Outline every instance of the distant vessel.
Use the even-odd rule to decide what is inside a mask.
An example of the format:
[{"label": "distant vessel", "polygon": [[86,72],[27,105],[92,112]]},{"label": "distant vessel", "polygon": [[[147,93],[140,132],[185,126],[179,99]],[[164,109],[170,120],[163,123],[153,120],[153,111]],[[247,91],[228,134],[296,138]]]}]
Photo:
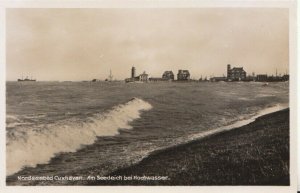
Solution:
[{"label": "distant vessel", "polygon": [[111,71],[110,69],[110,73],[107,79],[105,79],[105,81],[112,82],[113,80],[113,76]]},{"label": "distant vessel", "polygon": [[22,81],[26,81],[24,82],[29,81],[36,81],[36,79],[31,79],[33,78],[29,79],[27,76],[24,80],[22,76],[22,79],[18,79],[17,81],[21,82]]}]

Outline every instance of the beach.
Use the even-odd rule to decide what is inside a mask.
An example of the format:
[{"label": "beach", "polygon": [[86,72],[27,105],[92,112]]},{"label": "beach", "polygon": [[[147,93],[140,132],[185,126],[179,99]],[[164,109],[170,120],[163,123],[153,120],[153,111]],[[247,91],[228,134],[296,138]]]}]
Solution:
[{"label": "beach", "polygon": [[[289,109],[285,109],[280,111],[265,115],[258,118],[253,122],[247,125],[200,139],[187,143],[154,152],[140,162],[127,168],[120,169],[106,176],[115,176],[132,177],[132,180],[98,180],[87,183],[90,185],[280,185],[289,185]],[[160,180],[150,180],[154,177]],[[148,177],[149,180],[143,180]]]}]

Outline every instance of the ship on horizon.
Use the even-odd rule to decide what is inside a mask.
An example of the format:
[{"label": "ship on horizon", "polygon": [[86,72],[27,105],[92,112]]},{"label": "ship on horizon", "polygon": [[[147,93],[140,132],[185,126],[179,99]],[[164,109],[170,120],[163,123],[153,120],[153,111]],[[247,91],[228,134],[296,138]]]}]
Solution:
[{"label": "ship on horizon", "polygon": [[25,79],[24,80],[22,76],[22,79],[20,79],[16,80],[19,82],[26,81],[24,82],[31,81],[36,81],[36,79],[32,79],[32,78],[29,79],[27,75]]},{"label": "ship on horizon", "polygon": [[105,79],[105,81],[112,82],[113,81],[113,77],[112,72],[110,69],[110,73],[108,77],[108,78]]}]

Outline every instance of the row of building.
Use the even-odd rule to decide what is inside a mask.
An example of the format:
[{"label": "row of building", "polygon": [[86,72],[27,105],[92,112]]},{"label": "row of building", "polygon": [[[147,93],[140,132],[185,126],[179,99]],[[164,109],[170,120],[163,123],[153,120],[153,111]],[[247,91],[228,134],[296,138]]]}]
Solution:
[{"label": "row of building", "polygon": [[252,75],[247,75],[247,74],[243,67],[233,67],[232,69],[230,64],[228,64],[227,67],[227,77],[223,76],[224,77],[214,77],[210,78],[210,81],[248,81],[267,82],[274,82],[287,81],[289,80],[289,76],[288,74],[284,74],[283,76],[278,75],[274,76],[273,75],[269,76],[266,74],[259,74],[255,76],[255,75],[253,72]]},{"label": "row of building", "polygon": [[[227,67],[227,76],[223,75],[222,77],[213,77],[208,80],[207,78],[204,79],[200,78],[199,81],[210,81],[214,82],[221,81],[229,81],[227,82],[236,81],[248,81],[269,82],[273,82],[288,81],[289,79],[289,75],[287,74],[282,75],[284,76],[277,76],[277,72],[275,76],[269,76],[266,74],[259,74],[255,76],[254,72],[252,75],[247,75],[247,74],[243,67],[233,67],[232,69],[230,64],[228,64]],[[149,76],[145,71],[141,74],[137,76],[136,73],[136,68],[132,66],[131,71],[131,77],[125,79],[125,82],[137,82],[135,81],[144,82],[151,81],[155,82],[160,81],[174,81],[175,79],[174,73],[171,71],[165,71],[162,76],[163,77],[149,77]],[[177,81],[189,81],[191,80],[190,76],[190,72],[187,70],[178,70],[177,77]]]},{"label": "row of building", "polygon": [[[141,74],[137,76],[136,75],[136,68],[134,67],[132,67],[131,72],[131,77],[125,79],[125,82],[134,82],[138,81],[143,82],[152,81],[156,82],[157,81],[174,81],[175,79],[174,73],[171,71],[165,71],[162,76],[163,77],[149,77],[149,76],[145,71]],[[177,76],[177,81],[185,81],[190,80],[190,74],[188,70],[179,70]]]}]

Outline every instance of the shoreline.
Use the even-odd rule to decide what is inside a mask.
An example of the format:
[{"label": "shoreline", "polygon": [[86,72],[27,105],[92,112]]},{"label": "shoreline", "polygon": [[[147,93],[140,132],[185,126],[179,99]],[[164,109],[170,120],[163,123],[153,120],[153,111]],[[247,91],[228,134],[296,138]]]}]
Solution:
[{"label": "shoreline", "polygon": [[273,112],[266,111],[253,117],[254,120],[245,125],[224,129],[201,138],[193,139],[189,142],[153,152],[138,163],[125,168],[121,168],[107,175],[108,176],[168,176],[167,180],[147,180],[91,181],[86,185],[285,185],[289,185],[289,108]]},{"label": "shoreline", "polygon": [[182,144],[182,145],[186,144],[195,140],[200,140],[200,139],[214,135],[232,130],[245,126],[254,122],[259,118],[266,115],[281,111],[285,109],[289,109],[288,105],[286,104],[277,104],[277,105],[266,108],[259,111],[254,115],[246,119],[240,120],[228,125],[222,126],[220,127],[196,134],[190,136],[188,141]]}]

